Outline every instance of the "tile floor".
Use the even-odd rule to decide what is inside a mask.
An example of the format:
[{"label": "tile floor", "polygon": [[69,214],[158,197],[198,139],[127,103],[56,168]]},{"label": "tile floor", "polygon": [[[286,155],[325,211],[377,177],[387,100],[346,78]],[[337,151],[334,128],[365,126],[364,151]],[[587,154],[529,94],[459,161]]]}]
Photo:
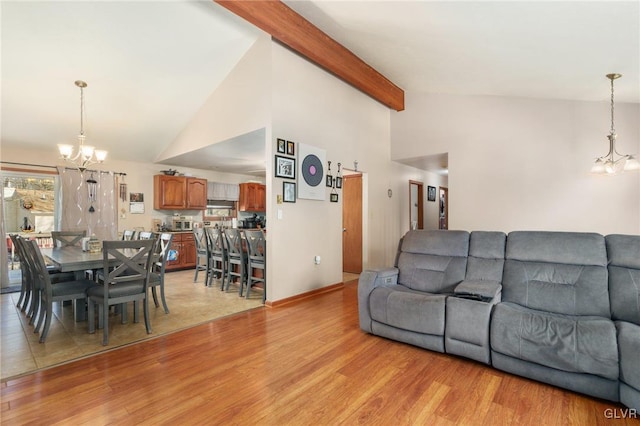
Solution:
[{"label": "tile floor", "polygon": [[168,273],[166,277],[166,295],[170,314],[166,315],[161,307],[156,309],[151,299],[150,308],[152,334],[147,335],[143,319],[138,323],[132,323],[133,313],[129,312],[129,324],[120,324],[120,316],[112,315],[109,327],[109,346],[102,346],[102,330],[97,330],[94,335],[87,332],[87,322],[75,322],[73,318],[72,306],[62,306],[58,303],[54,304],[54,315],[46,342],[41,344],[24,314],[16,306],[20,293],[0,294],[0,379],[3,380],[121,346],[193,326],[220,317],[254,308],[262,307],[262,291],[253,290],[249,299],[238,297],[237,286],[230,288],[228,292],[222,292],[219,288],[219,284],[216,280],[213,287],[204,287],[204,275],[200,273],[197,283],[193,282],[193,270]]}]

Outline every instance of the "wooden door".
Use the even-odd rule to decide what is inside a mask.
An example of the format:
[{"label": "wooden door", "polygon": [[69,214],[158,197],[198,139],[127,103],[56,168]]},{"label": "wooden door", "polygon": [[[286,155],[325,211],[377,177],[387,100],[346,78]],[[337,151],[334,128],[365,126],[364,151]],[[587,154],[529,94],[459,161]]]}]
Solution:
[{"label": "wooden door", "polygon": [[358,174],[344,176],[342,193],[343,197],[343,272],[358,273],[362,272],[362,251],[363,247],[362,238],[362,175]]},{"label": "wooden door", "polygon": [[415,221],[416,229],[424,229],[424,186],[422,182],[410,180],[409,182],[410,204],[410,229],[414,229],[413,225]]}]

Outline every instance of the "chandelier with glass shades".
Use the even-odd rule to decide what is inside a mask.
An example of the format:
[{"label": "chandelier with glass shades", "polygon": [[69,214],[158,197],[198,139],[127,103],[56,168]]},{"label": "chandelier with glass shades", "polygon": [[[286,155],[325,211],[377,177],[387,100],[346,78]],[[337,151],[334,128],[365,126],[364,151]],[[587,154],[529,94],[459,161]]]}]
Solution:
[{"label": "chandelier with glass shades", "polygon": [[80,132],[78,136],[78,144],[77,151],[74,156],[74,146],[69,144],[58,144],[58,148],[62,159],[73,164],[77,168],[81,171],[86,170],[88,166],[97,163],[101,163],[106,159],[107,151],[103,150],[96,150],[93,146],[85,145],[84,122],[84,90],[87,86],[86,82],[77,79],[74,84],[80,88]]},{"label": "chandelier with glass shades", "polygon": [[609,140],[609,152],[605,155],[597,158],[591,169],[591,173],[603,175],[615,175],[625,171],[640,170],[640,163],[635,155],[629,154],[624,155],[617,152],[615,144],[617,135],[615,132],[614,115],[614,80],[620,78],[622,74],[613,73],[605,75],[611,82],[611,126],[610,133],[607,137]]}]

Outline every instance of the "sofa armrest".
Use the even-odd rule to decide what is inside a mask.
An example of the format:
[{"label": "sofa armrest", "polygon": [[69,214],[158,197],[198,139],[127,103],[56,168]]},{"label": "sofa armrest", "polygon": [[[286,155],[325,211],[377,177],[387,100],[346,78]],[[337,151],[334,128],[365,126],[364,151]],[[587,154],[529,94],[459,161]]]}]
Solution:
[{"label": "sofa armrest", "polygon": [[384,269],[365,270],[360,275],[358,283],[358,300],[359,320],[361,329],[367,332],[371,333],[371,317],[369,309],[369,294],[377,287],[397,285],[399,272],[398,268],[382,268]]},{"label": "sofa armrest", "polygon": [[464,280],[454,289],[454,295],[465,297],[465,296],[478,298],[476,299],[487,302],[496,303],[501,302],[501,296],[502,286],[499,282],[484,280]]}]

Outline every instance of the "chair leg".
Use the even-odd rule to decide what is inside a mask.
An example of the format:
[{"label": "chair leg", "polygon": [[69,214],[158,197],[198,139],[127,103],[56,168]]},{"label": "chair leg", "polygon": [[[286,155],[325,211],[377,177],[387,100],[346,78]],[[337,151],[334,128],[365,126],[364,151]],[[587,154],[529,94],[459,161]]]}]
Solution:
[{"label": "chair leg", "polygon": [[196,258],[196,262],[195,273],[193,282],[197,282],[197,279],[199,271],[199,265],[200,259],[199,261],[199,257],[197,254]]},{"label": "chair leg", "polygon": [[[34,329],[34,333],[38,333],[40,329],[40,327],[43,323],[45,316],[49,313],[44,309],[40,309],[38,316],[38,320],[35,323]],[[33,316],[35,319],[36,314],[35,312]],[[43,306],[44,308],[44,304],[42,304]]]},{"label": "chair leg", "polygon": [[138,323],[139,321],[139,305],[138,301],[133,301],[133,321],[134,323]]},{"label": "chair leg", "polygon": [[151,325],[149,319],[149,315],[148,300],[146,296],[145,294],[145,298],[140,302],[143,303],[143,312],[147,334],[151,334],[152,332]]},{"label": "chair leg", "polygon": [[49,299],[49,302],[48,300],[45,308],[43,305],[43,310],[47,312],[46,313],[44,327],[40,336],[39,342],[44,343],[48,334],[51,322],[51,317],[53,316],[52,307],[52,303]]},{"label": "chair leg", "polygon": [[157,297],[156,286],[152,286],[154,287],[151,287],[152,296],[154,301],[155,307],[158,308],[159,306],[158,298]]},{"label": "chair leg", "polygon": [[161,298],[165,313],[165,314],[169,314],[169,309],[166,301],[165,294],[164,283],[165,282],[161,281],[160,288]]},{"label": "chair leg", "polygon": [[95,333],[95,305],[93,301],[89,299],[87,301],[88,329],[88,332],[91,334]]},{"label": "chair leg", "polygon": [[104,346],[108,345],[108,335],[109,317],[108,319],[109,311],[109,307],[110,306],[106,305],[106,301],[105,301],[102,307],[103,329],[103,340],[102,345]]}]

